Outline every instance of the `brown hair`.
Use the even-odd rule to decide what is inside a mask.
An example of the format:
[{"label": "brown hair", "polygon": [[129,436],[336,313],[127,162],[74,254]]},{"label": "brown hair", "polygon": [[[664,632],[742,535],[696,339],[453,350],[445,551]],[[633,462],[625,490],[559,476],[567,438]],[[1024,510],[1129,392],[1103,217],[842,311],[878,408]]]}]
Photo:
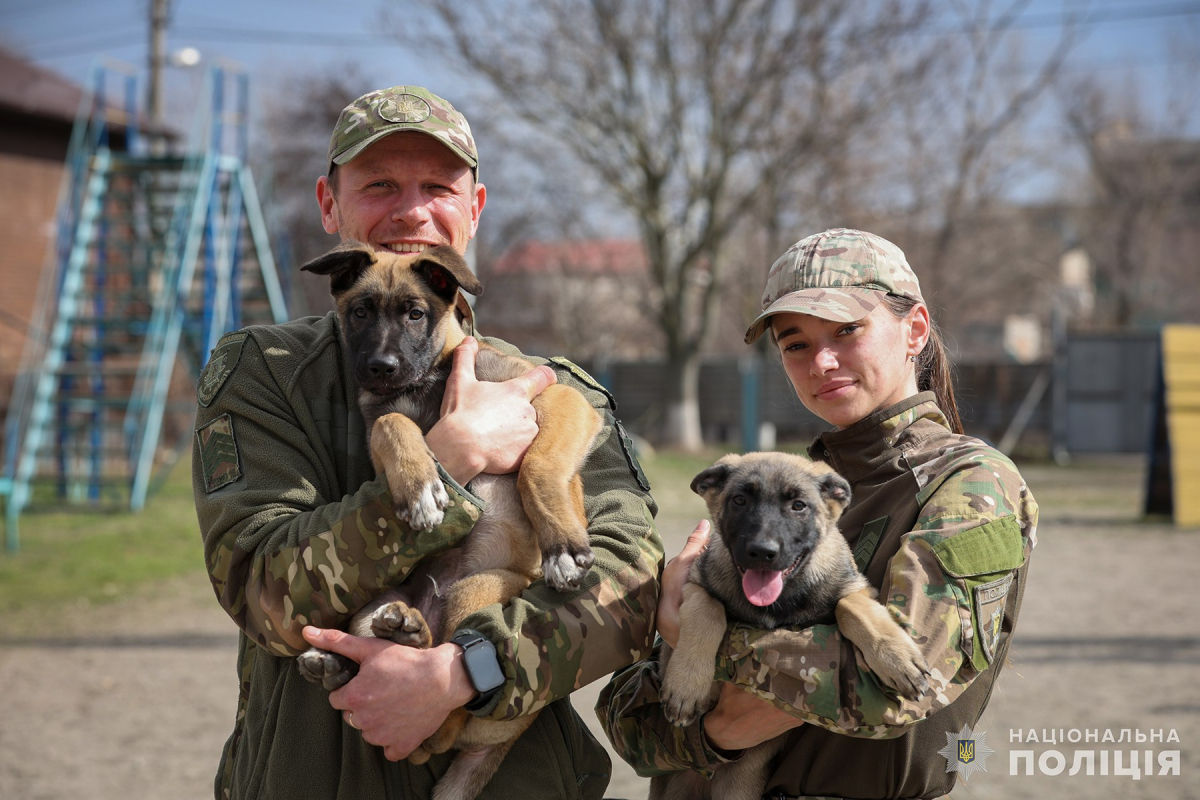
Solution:
[{"label": "brown hair", "polygon": [[[924,348],[916,359],[918,389],[922,391],[934,391],[938,405],[944,414],[953,432],[959,434],[964,432],[955,397],[951,365],[940,332],[930,317],[930,335]],[[885,296],[884,303],[891,313],[900,318],[906,317],[916,304],[914,300],[889,294]]]}]

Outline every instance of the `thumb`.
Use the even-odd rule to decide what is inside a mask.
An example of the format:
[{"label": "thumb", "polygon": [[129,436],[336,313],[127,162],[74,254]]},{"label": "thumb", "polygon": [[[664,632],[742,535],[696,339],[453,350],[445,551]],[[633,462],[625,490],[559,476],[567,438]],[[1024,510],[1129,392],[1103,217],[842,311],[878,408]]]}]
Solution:
[{"label": "thumb", "polygon": [[366,659],[391,643],[387,641],[371,638],[358,637],[339,630],[317,628],[313,626],[305,626],[302,631],[303,638],[315,647],[334,652],[344,656],[360,664]]},{"label": "thumb", "polygon": [[476,381],[475,362],[479,347],[478,341],[472,337],[466,337],[454,350],[451,370],[448,376],[440,414],[444,416],[455,408],[455,393],[466,385]]},{"label": "thumb", "polygon": [[679,558],[689,563],[697,557],[706,549],[711,531],[711,523],[707,520],[701,520],[689,536],[685,545],[679,554]]},{"label": "thumb", "polygon": [[530,370],[513,380],[523,382],[527,397],[530,401],[547,388],[557,382],[557,376],[552,368],[545,365],[541,365]]}]

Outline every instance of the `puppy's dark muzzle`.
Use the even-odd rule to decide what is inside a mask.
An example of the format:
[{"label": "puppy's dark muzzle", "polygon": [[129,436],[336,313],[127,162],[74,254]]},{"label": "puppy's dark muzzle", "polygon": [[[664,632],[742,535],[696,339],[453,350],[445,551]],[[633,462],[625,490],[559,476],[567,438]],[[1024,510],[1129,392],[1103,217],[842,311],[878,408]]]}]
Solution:
[{"label": "puppy's dark muzzle", "polygon": [[375,395],[385,397],[400,393],[412,382],[411,370],[397,357],[390,355],[375,355],[360,360],[356,372],[360,387]]}]

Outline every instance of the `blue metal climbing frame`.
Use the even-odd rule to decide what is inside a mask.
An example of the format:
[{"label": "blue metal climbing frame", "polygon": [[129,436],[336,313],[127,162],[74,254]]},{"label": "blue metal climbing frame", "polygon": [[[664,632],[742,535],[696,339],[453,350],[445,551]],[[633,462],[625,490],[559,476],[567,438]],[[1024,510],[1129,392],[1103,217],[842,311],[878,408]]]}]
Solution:
[{"label": "blue metal climbing frame", "polygon": [[18,522],[21,512],[40,500],[81,502],[140,510],[153,486],[190,443],[196,377],[220,335],[245,324],[285,321],[289,316],[247,156],[248,82],[244,74],[225,68],[211,69],[186,145],[169,155],[140,136],[137,81],[133,73],[106,65],[95,69],[91,90],[81,104],[69,147],[58,210],[56,242],[42,277],[24,354],[7,415],[0,494],[5,497],[6,542],[10,552],[19,548]]}]

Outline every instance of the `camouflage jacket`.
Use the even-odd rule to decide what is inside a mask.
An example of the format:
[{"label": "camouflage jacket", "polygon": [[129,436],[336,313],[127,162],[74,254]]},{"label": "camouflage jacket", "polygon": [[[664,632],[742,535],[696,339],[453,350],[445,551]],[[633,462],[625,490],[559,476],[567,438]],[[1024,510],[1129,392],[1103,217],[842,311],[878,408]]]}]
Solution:
[{"label": "camouflage jacket", "polygon": [[[851,482],[853,497],[839,524],[863,570],[896,620],[912,634],[931,668],[931,690],[918,701],[905,700],[882,684],[834,624],[768,631],[733,623],[715,665],[715,676],[755,694],[807,723],[791,732],[767,788],[792,797],[939,797],[951,789],[956,775],[937,752],[963,724],[975,725],[1004,661],[1023,591],[1028,558],[1036,542],[1037,505],[1012,462],[976,438],[952,434],[931,393],[922,393],[845,429],[821,435],[809,455],[828,462]],[[726,760],[705,741],[702,720],[687,728],[671,726],[660,713],[656,664],[650,659],[619,672],[602,693],[596,709],[618,753],[646,777],[685,768],[707,773]]]},{"label": "camouflage jacket", "polygon": [[[307,647],[299,634],[304,624],[336,628],[384,588],[403,579],[421,558],[451,546],[468,534],[480,511],[480,501],[442,472],[452,503],[441,526],[416,535],[396,519],[386,482],[371,467],[349,365],[343,355],[334,314],[273,326],[254,327],[223,337],[201,376],[193,467],[195,500],[209,573],[219,602],[243,631],[239,651],[240,696],[235,730],[226,745],[217,782],[218,797],[424,797],[450,757],[436,758],[423,767],[389,763],[328,705],[326,692],[300,678],[293,656]],[[538,582],[507,606],[488,608],[465,621],[495,642],[507,680],[494,705],[479,714],[502,720],[551,706],[514,751],[492,784],[506,790],[486,797],[598,797],[607,781],[608,760],[563,699],[575,689],[646,656],[650,648],[663,546],[651,519],[656,509],[605,391],[569,361],[552,361],[560,381],[580,389],[608,419],[584,468],[585,505],[596,563],[579,590],[563,595]],[[562,795],[548,774],[562,774],[571,790]]]}]

